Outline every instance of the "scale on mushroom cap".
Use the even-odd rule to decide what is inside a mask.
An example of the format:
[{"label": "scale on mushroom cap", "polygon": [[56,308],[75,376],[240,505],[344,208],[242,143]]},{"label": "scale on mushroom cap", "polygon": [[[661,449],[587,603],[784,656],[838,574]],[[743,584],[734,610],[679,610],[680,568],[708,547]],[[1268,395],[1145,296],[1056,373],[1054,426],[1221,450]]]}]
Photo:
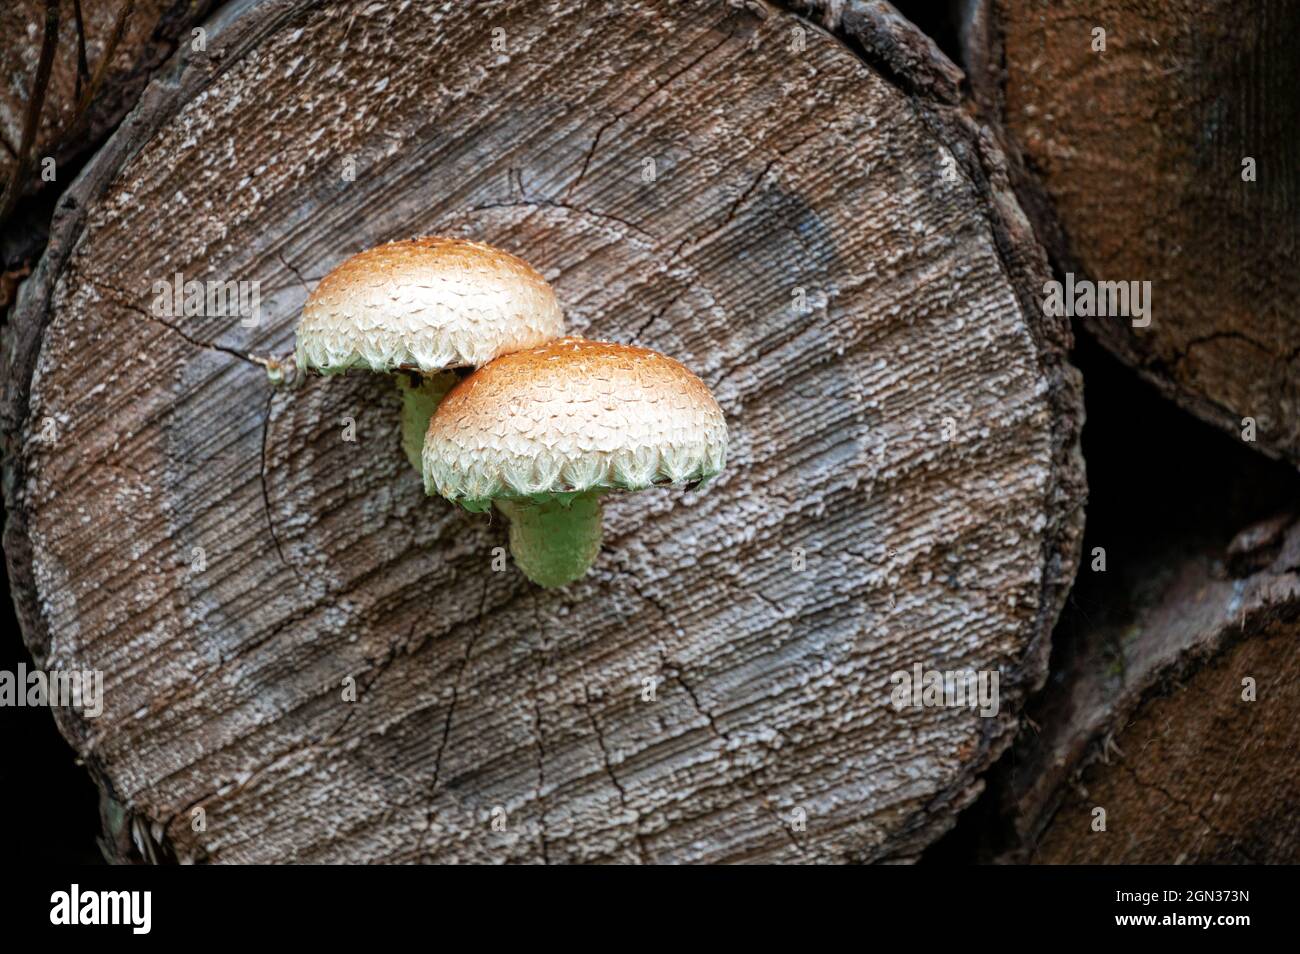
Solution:
[{"label": "scale on mushroom cap", "polygon": [[727,429],[721,409],[702,381],[676,361],[648,349],[570,337],[494,360],[455,386],[442,401],[431,421],[422,453],[426,488],[477,512],[495,505],[511,520],[510,545],[518,567],[533,581],[545,587],[559,586],[580,578],[595,560],[601,541],[601,496],[614,490],[637,491],[659,484],[702,483],[719,473],[726,461]]},{"label": "scale on mushroom cap", "polygon": [[[542,276],[523,261],[487,245],[451,239],[427,238],[381,246],[350,258],[325,277],[305,305],[295,350],[300,367],[328,374],[358,368],[397,374],[403,397],[402,449],[423,475],[427,494],[439,494],[475,513],[497,508],[510,519],[510,548],[518,566],[531,581],[546,587],[562,586],[583,576],[598,556],[601,538],[601,498],[610,491],[635,491],[662,484],[704,484],[724,468],[728,433],[722,411],[704,383],[678,362],[648,349],[573,337],[561,338],[563,319],[553,292]],[[458,383],[450,368],[479,367]]]},{"label": "scale on mushroom cap", "polygon": [[388,243],[349,257],[325,276],[306,301],[296,335],[296,359],[300,368],[330,375],[356,368],[394,375],[403,395],[402,446],[415,469],[420,470],[420,450],[432,411],[457,378],[452,369],[477,367],[500,355],[536,346],[563,334],[563,316],[551,287],[537,271],[515,256],[486,244],[442,237],[428,237]]}]

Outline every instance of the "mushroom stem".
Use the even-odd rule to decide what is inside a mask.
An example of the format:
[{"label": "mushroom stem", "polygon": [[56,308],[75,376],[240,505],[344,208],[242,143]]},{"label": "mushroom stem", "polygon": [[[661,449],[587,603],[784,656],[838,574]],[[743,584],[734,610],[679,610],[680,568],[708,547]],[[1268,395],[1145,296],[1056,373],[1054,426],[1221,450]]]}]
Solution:
[{"label": "mushroom stem", "polygon": [[401,430],[402,447],[408,459],[417,472],[422,472],[421,454],[430,419],[444,396],[458,380],[454,372],[441,372],[426,376],[398,371],[395,376],[402,395]]},{"label": "mushroom stem", "polygon": [[600,549],[602,530],[601,491],[590,491],[567,497],[550,497],[537,502],[525,499],[496,499],[496,505],[510,521],[509,542],[516,564],[528,579],[543,587],[559,587],[582,577],[593,564]]}]

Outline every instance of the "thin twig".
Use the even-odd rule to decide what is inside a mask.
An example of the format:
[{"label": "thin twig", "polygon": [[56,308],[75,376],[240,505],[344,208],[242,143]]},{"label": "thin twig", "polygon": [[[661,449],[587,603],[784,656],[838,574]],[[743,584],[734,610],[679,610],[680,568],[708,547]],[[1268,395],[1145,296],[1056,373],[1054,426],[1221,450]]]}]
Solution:
[{"label": "thin twig", "polygon": [[73,124],[74,128],[81,122],[105,77],[117,46],[124,33],[127,21],[133,11],[134,0],[127,0],[119,13],[110,37],[98,64],[91,82],[78,102],[76,114]]},{"label": "thin twig", "polygon": [[14,169],[0,202],[0,224],[7,220],[16,205],[28,167],[38,128],[40,116],[47,90],[54,56],[57,47],[60,12],[60,0],[45,0],[45,29],[40,56],[28,101],[22,136]]},{"label": "thin twig", "polygon": [[73,0],[73,6],[77,37],[78,49],[78,56],[76,82],[74,96],[74,100],[80,99],[84,82],[89,80],[89,70],[86,53],[85,32],[80,0]]}]

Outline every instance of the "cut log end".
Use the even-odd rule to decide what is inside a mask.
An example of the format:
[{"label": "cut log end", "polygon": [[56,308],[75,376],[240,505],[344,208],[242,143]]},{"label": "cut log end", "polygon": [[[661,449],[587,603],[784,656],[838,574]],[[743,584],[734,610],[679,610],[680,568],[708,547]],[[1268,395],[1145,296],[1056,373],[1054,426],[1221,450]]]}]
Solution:
[{"label": "cut log end", "polygon": [[[996,153],[951,106],[903,92],[814,25],[765,5],[621,3],[426,5],[416,13],[358,1],[324,8],[305,3],[249,6],[211,32],[207,58],[156,88],[80,180],[14,319],[20,346],[8,355],[9,557],[28,642],[43,663],[91,666],[106,673],[105,712],[95,721],[60,716],[61,729],[93,765],[118,819],[137,821],[167,858],[218,861],[910,860],[949,825],[1014,731],[1020,702],[1044,677],[1047,637],[1074,569],[1082,514],[1078,380],[1063,359],[1069,332],[1026,306],[1043,262],[996,188]],[[543,592],[492,560],[506,527],[427,498],[402,454],[397,395],[381,375],[348,375],[277,392],[250,353],[285,353],[308,286],[349,254],[388,238],[431,233],[473,237],[521,254],[554,283],[572,329],[593,338],[644,344],[683,360],[719,398],[732,436],[727,468],[704,495],[652,491],[607,500],[604,546],[590,575],[564,591]],[[1002,706],[988,719],[966,708],[891,706],[893,672],[932,669],[1000,672]],[[152,286],[174,276],[260,282],[260,320],[155,313]]]},{"label": "cut log end", "polygon": [[1076,323],[1180,405],[1263,453],[1300,465],[1300,271],[1294,266],[1300,253],[1300,167],[1292,147],[1300,131],[1300,95],[1295,84],[1300,7],[1285,0],[1268,0],[1243,7],[1193,0],[1157,5],[1126,1],[1108,4],[1103,14],[1085,0],[1043,4],[1035,0],[990,0],[972,5],[966,49],[975,101],[1006,135],[1019,196],[1060,271],[1086,282],[1150,283],[1145,313],[1076,319]]}]

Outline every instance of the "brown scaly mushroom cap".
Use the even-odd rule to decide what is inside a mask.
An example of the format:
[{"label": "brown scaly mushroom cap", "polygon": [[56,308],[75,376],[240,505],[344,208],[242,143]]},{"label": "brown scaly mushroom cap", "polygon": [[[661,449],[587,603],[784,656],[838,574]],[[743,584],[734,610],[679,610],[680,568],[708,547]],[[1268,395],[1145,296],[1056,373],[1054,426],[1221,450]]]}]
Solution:
[{"label": "brown scaly mushroom cap", "polygon": [[426,489],[479,511],[492,499],[527,498],[532,499],[610,489],[639,490],[655,484],[707,480],[722,470],[726,458],[727,430],[722,411],[704,383],[677,361],[643,348],[571,337],[496,359],[460,383],[445,397],[430,423],[422,452]]},{"label": "brown scaly mushroom cap", "polygon": [[488,245],[460,239],[428,237],[385,244],[350,257],[324,277],[305,303],[297,334],[296,358],[299,366],[328,374],[359,368],[382,372],[404,369],[428,373],[459,367],[477,367],[505,353],[534,347],[563,334],[563,317],[552,288],[536,270],[519,258]]}]

